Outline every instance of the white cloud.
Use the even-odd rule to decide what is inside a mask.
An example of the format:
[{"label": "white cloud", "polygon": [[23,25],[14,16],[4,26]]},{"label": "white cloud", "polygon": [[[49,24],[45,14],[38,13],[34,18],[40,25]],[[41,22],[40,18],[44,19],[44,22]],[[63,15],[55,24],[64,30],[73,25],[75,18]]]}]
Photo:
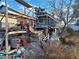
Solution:
[{"label": "white cloud", "polygon": [[[0,6],[3,5],[5,6],[5,2],[1,2],[0,5]],[[8,6],[9,8],[9,5]]]},{"label": "white cloud", "polygon": [[[18,5],[18,7],[23,10],[24,8],[24,6],[20,5]],[[20,6],[21,7],[19,7],[19,6]]]},{"label": "white cloud", "polygon": [[5,2],[1,2],[0,5],[1,7],[1,5],[5,5]]}]

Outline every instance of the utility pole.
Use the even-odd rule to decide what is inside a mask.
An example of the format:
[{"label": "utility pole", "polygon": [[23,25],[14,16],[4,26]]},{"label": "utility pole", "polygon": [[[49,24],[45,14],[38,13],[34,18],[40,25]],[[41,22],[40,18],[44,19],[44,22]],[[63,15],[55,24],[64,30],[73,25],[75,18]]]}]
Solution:
[{"label": "utility pole", "polygon": [[5,42],[6,46],[5,44],[6,48],[6,59],[10,59],[8,57],[8,2],[7,1],[9,0],[5,0],[5,6],[6,12],[5,17],[6,15],[5,19],[6,29],[6,33]]}]

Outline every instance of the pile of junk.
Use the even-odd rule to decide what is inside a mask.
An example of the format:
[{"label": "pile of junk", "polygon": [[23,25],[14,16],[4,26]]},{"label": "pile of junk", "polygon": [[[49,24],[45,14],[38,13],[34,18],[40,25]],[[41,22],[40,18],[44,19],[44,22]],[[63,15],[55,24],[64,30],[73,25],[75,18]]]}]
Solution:
[{"label": "pile of junk", "polygon": [[[12,31],[8,33],[9,37],[8,42],[9,42],[8,46],[9,44],[8,52],[9,50],[8,55],[10,55],[10,58],[13,59],[43,59],[43,58],[45,51],[45,47],[47,43],[54,41],[54,39],[58,40],[58,37],[54,35],[55,36],[53,36],[49,39],[48,40],[49,35],[45,36],[42,31],[37,32],[40,34],[32,33],[31,31],[29,35],[27,32],[28,31]],[[5,32],[1,31],[3,32],[0,32],[1,35],[2,33],[2,39],[0,34],[0,49],[1,53],[0,51],[0,57],[1,59],[5,59],[5,53],[2,52],[5,52],[5,41],[3,36],[5,36]]]},{"label": "pile of junk", "polygon": [[[59,41],[59,37],[57,36],[55,32],[53,32],[51,38],[50,36],[50,40],[49,37],[50,35],[49,34],[45,36],[43,32],[44,31],[36,31],[32,30],[32,29],[31,27],[31,31],[27,30],[22,30],[21,28],[21,30],[16,27],[14,28],[16,29],[11,28],[9,29],[8,36],[9,36],[8,41],[8,54],[10,58],[11,59],[43,59],[43,58],[45,51],[45,47],[47,44],[47,43],[55,41]],[[1,29],[3,30],[0,30],[0,59],[5,59],[5,55],[7,55],[3,52],[5,52],[5,47],[6,49],[5,45],[6,47],[5,42],[5,30]]]}]

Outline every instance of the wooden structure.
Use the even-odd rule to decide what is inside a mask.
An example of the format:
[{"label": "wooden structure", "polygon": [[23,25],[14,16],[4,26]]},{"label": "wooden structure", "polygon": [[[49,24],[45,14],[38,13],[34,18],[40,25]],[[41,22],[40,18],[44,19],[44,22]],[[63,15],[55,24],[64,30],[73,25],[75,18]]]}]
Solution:
[{"label": "wooden structure", "polygon": [[[13,22],[16,24],[17,24],[17,21],[15,21],[15,22],[13,21],[18,19],[19,23],[21,21],[28,21],[26,20],[30,21],[28,20],[34,20],[34,17],[28,16],[22,13],[12,9],[8,7],[8,5],[7,0],[5,0],[5,4],[7,5],[1,5],[0,8],[0,14],[1,22],[3,18],[4,20],[5,21],[3,21],[5,25],[6,33],[5,31],[6,35],[5,40],[6,48],[5,52],[6,56],[6,59],[9,59],[9,55],[7,54],[9,54],[8,47],[9,49],[8,42],[9,44],[8,39],[9,36],[7,36],[12,33],[10,32],[9,33],[8,35],[8,29],[10,27],[7,25],[12,25],[8,23]],[[15,32],[11,32],[13,33]],[[1,19],[1,17],[2,17],[2,18]],[[6,19],[4,19],[4,18],[5,18]]]},{"label": "wooden structure", "polygon": [[39,29],[42,28],[42,29],[46,28],[50,28],[53,27],[51,28],[55,27],[56,23],[57,24],[53,17],[44,10],[46,9],[39,8],[35,8],[36,13],[35,11],[35,13],[37,18],[36,21],[35,27]]},{"label": "wooden structure", "polygon": [[[33,24],[35,20],[34,21],[35,18],[31,16],[26,15],[13,9],[8,7],[8,19],[9,27],[12,27],[19,23],[21,22],[19,21],[24,21],[29,22],[30,25],[34,25]],[[2,23],[3,27],[5,27],[5,16],[4,15],[5,11],[5,7],[6,6],[2,5],[0,7],[0,20]]]}]

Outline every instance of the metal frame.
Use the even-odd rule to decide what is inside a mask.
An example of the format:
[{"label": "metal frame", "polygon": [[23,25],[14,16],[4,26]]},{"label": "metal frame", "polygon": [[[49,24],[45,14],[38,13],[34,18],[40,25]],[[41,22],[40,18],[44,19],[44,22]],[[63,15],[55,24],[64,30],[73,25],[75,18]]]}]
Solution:
[{"label": "metal frame", "polygon": [[5,40],[6,38],[5,42],[6,46],[6,59],[8,59],[9,55],[8,57],[8,2],[7,1],[9,0],[5,0],[5,4],[6,12],[5,16],[6,16],[5,22],[6,26],[6,35]]}]

